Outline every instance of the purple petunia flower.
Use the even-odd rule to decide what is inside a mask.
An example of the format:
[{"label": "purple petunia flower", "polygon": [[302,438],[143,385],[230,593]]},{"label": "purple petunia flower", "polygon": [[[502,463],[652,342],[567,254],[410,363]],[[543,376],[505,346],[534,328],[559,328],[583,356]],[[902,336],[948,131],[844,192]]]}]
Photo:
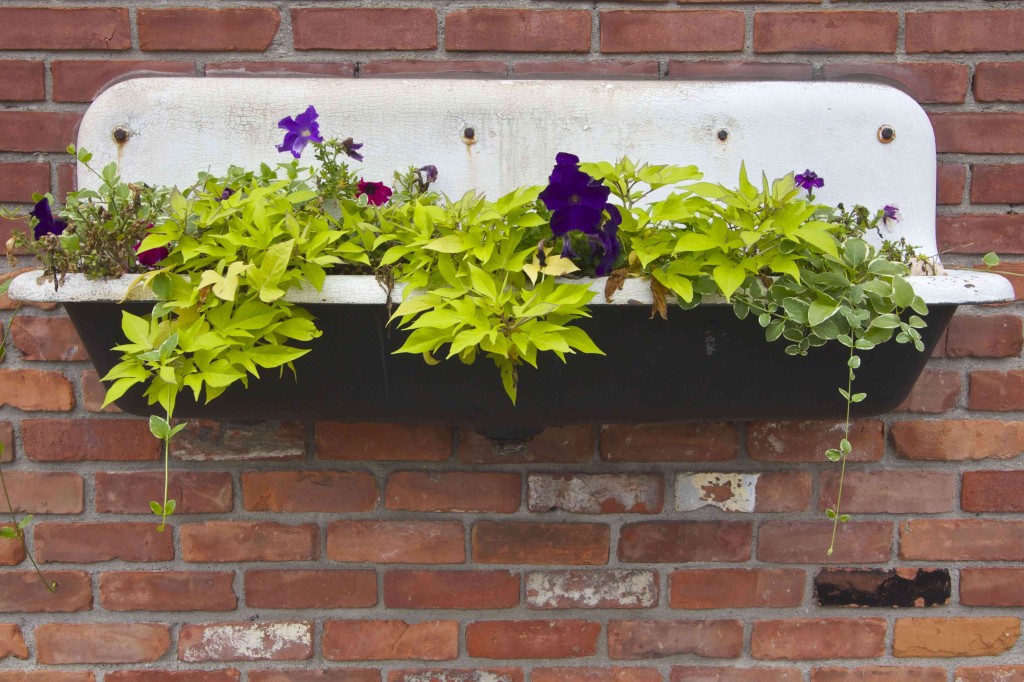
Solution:
[{"label": "purple petunia flower", "polygon": [[[165,247],[159,247],[140,252],[138,251],[141,244],[141,240],[134,245],[138,262],[145,267],[152,269],[161,261],[169,255],[169,250]],[[147,231],[152,229],[155,226],[151,223],[147,226]],[[231,190],[225,190],[226,193]]]},{"label": "purple petunia flower", "polygon": [[573,154],[562,152],[556,155],[556,164],[549,178],[549,185],[538,195],[547,208],[552,211],[551,228],[555,236],[563,236],[575,229],[590,235],[597,234],[602,218],[602,213],[610,193],[610,189],[578,168],[579,158]]},{"label": "purple petunia flower", "polygon": [[226,200],[232,196],[236,192],[230,188],[225,188],[222,192],[220,199],[217,201],[222,201]]},{"label": "purple petunia flower", "polygon": [[362,162],[364,158],[358,151],[360,149],[364,146],[362,143],[355,143],[352,137],[347,137],[341,144],[342,151],[349,157],[357,161]]},{"label": "purple petunia flower", "polygon": [[61,235],[67,226],[67,222],[63,221],[54,220],[48,200],[44,198],[34,205],[34,209],[29,214],[36,218],[37,222],[34,228],[34,235],[36,240],[41,239],[46,234]]},{"label": "purple petunia flower", "polygon": [[318,115],[314,107],[310,105],[307,110],[294,118],[287,117],[278,122],[278,127],[287,131],[283,142],[277,148],[279,152],[289,151],[296,158],[300,158],[302,151],[309,142],[319,143],[323,141],[319,132],[319,126],[316,121]]},{"label": "purple petunia flower", "polygon": [[899,218],[899,211],[898,207],[891,205],[887,205],[883,207],[883,222],[887,223],[892,222],[898,222]]},{"label": "purple petunia flower", "polygon": [[824,187],[824,180],[814,172],[809,170],[804,170],[804,173],[797,174],[794,179],[797,186],[811,193],[815,189]]},{"label": "purple petunia flower", "polygon": [[387,202],[392,194],[392,189],[380,182],[371,182],[360,180],[358,182],[358,195],[366,195],[369,203],[375,206],[380,206]]},{"label": "purple petunia flower", "polygon": [[438,170],[436,166],[432,165],[426,165],[417,169],[417,173],[419,181],[424,188],[437,181],[438,177]]},{"label": "purple petunia flower", "polygon": [[616,205],[606,204],[605,209],[609,215],[602,228],[596,237],[591,237],[591,241],[596,241],[597,245],[601,250],[602,256],[595,270],[595,275],[599,277],[608,275],[620,254],[621,249],[617,234],[622,218],[620,210]]}]

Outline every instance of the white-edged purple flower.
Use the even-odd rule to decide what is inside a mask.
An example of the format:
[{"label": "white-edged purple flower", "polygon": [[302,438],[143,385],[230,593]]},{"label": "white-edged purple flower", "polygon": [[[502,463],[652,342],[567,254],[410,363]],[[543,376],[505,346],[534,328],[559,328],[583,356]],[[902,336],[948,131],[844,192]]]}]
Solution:
[{"label": "white-edged purple flower", "polygon": [[320,135],[319,126],[317,122],[318,114],[312,104],[305,111],[294,118],[287,117],[278,122],[278,127],[286,131],[284,141],[277,148],[279,152],[289,152],[296,158],[300,158],[303,150],[309,142],[319,143],[324,141]]}]

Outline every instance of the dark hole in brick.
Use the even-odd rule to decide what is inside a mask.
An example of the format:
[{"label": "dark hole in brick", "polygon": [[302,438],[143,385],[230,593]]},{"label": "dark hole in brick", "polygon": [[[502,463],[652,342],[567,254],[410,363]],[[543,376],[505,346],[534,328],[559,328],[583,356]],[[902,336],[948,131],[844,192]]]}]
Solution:
[{"label": "dark hole in brick", "polygon": [[922,607],[948,604],[951,592],[950,571],[942,569],[822,569],[815,578],[815,596],[820,606],[901,607]]}]

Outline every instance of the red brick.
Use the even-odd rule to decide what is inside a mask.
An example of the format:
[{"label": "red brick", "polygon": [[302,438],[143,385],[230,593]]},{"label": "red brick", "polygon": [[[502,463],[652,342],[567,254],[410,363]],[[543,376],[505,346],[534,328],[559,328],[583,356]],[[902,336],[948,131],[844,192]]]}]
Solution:
[{"label": "red brick", "polygon": [[691,654],[708,658],[735,658],[741,655],[743,648],[743,624],[738,620],[639,621],[613,620],[608,623],[608,656],[612,659],[651,659],[686,654]]},{"label": "red brick", "polygon": [[391,570],[384,575],[384,605],[390,609],[495,609],[512,608],[519,604],[520,581],[518,576],[502,570],[482,571]]},{"label": "red brick", "polygon": [[914,460],[956,461],[986,459],[1014,459],[1024,448],[1024,432],[1021,427],[1024,423],[977,419],[971,420],[914,421],[896,422],[890,428],[896,452],[902,457]]},{"label": "red brick", "polygon": [[366,472],[303,471],[273,471],[269,472],[244,472],[241,479],[244,509],[251,511],[299,512],[331,512],[336,513],[372,511],[375,507],[378,497],[376,479]]},{"label": "red brick", "polygon": [[159,459],[161,452],[161,443],[151,435],[146,421],[139,419],[41,419],[25,420],[21,422],[22,439],[24,450],[29,459],[37,461],[66,462],[89,461],[146,461]]},{"label": "red brick", "polygon": [[124,61],[102,60],[62,61],[52,61],[51,68],[53,83],[53,100],[57,102],[91,102],[101,92],[112,84],[134,77],[153,75],[195,75],[195,65],[191,62],[122,60]]},{"label": "red brick", "polygon": [[730,562],[749,560],[751,554],[752,524],[748,522],[718,521],[699,522],[695,521],[656,521],[625,524],[621,529],[618,551],[618,560],[629,563]]},{"label": "red brick", "polygon": [[539,512],[558,510],[573,513],[634,513],[655,514],[661,512],[664,504],[664,480],[661,474],[603,474],[531,473],[528,477],[528,507],[530,511]]},{"label": "red brick", "polygon": [[22,671],[0,672],[0,682],[97,682],[93,672],[60,672],[49,670],[38,670],[36,671]]},{"label": "red brick", "polygon": [[106,394],[106,387],[100,380],[97,373],[93,370],[84,370],[82,373],[82,388],[83,398],[82,403],[86,410],[92,412],[115,413],[120,413],[121,411],[114,402],[104,407],[102,407]]},{"label": "red brick", "polygon": [[987,214],[983,215],[940,215],[937,219],[937,233],[938,247],[942,253],[984,254],[990,251],[996,251],[1003,255],[1011,255],[1024,254],[1024,215],[1012,214]]},{"label": "red brick", "polygon": [[[162,499],[164,479],[163,472],[96,472],[94,479],[96,512],[103,513],[137,514],[149,512],[151,500]],[[232,477],[230,473],[215,472],[176,471],[170,473],[168,497],[176,501],[175,514],[226,513],[233,509]]]},{"label": "red brick", "polygon": [[937,52],[981,52],[1024,51],[1024,11],[1008,11],[986,10],[982,11],[917,12],[908,12],[906,18],[906,49],[908,53]]},{"label": "red brick", "polygon": [[[786,422],[754,422],[748,426],[747,447],[749,457],[756,461],[779,462],[823,462],[826,449],[836,448],[844,432],[844,424],[840,422],[822,421],[790,421]],[[869,420],[851,422],[849,439],[854,446],[848,461],[859,462],[880,461],[885,450],[884,426],[881,421]]]},{"label": "red brick", "polygon": [[137,15],[140,49],[146,51],[264,51],[270,47],[281,21],[277,9],[248,7],[246,8],[212,9],[188,8],[140,9]]},{"label": "red brick", "polygon": [[[0,566],[14,566],[22,563],[26,558],[26,551],[24,541],[17,539],[4,539],[0,544]],[[9,523],[0,523],[0,529],[5,528],[15,528],[14,524]]]},{"label": "red brick", "polygon": [[27,646],[21,629],[19,625],[12,623],[0,623],[0,660],[10,657],[18,658],[24,660],[29,658],[29,651]]},{"label": "red brick", "polygon": [[502,563],[548,565],[599,565],[607,563],[609,554],[610,528],[605,524],[566,523],[504,522],[480,521],[473,526],[471,535],[473,560],[479,563]]},{"label": "red brick", "polygon": [[1005,372],[990,370],[971,371],[970,378],[969,408],[973,410],[1002,411],[1013,411],[1020,410],[1024,404],[1024,371],[1018,370],[1010,370]]},{"label": "red brick", "polygon": [[461,78],[506,77],[509,68],[504,62],[477,60],[450,60],[438,61],[416,60],[384,60],[360,64],[360,77],[406,77]]},{"label": "red brick", "polygon": [[530,52],[589,52],[591,43],[591,19],[589,10],[555,10],[545,11],[510,9],[483,9],[479,8],[453,11],[447,15],[445,22],[445,41],[447,51]]},{"label": "red brick", "polygon": [[233,611],[237,605],[237,599],[232,586],[234,572],[211,572],[135,571],[131,572],[102,572],[99,577],[100,600],[103,608],[113,611]]},{"label": "red brick", "polygon": [[[81,117],[77,112],[13,111],[0,111],[0,151],[27,152],[64,152],[68,144],[75,142],[79,122]],[[2,10],[0,8],[0,25],[3,25]]]},{"label": "red brick", "polygon": [[902,666],[867,666],[855,668],[817,668],[812,671],[811,682],[945,682],[947,678],[945,669],[939,668],[914,668]]},{"label": "red brick", "polygon": [[212,76],[284,76],[354,77],[355,65],[349,62],[275,62],[233,61],[231,62],[207,62],[205,69],[205,75]]},{"label": "red brick", "polygon": [[407,426],[387,424],[353,424],[322,422],[316,424],[316,455],[318,459],[354,461],[446,461],[451,457],[452,435],[448,428],[431,426]]},{"label": "red brick", "polygon": [[1024,512],[1024,471],[994,471],[971,471],[963,473],[961,505],[966,512]]},{"label": "red brick", "polygon": [[68,411],[74,407],[75,401],[72,385],[62,373],[30,369],[0,370],[0,406],[8,405],[26,411]]},{"label": "red brick", "polygon": [[0,612],[41,612],[50,613],[87,611],[92,609],[93,601],[90,575],[83,571],[61,571],[45,570],[44,576],[47,583],[57,582],[58,586],[55,592],[50,592],[35,570],[14,571],[6,570],[0,573]]},{"label": "red brick", "polygon": [[[971,196],[971,202],[977,204],[1024,203],[1024,164],[1009,164],[1005,165],[976,165],[972,167]],[[1024,82],[1024,72],[1020,77]]]},{"label": "red brick", "polygon": [[181,557],[187,562],[297,561],[314,560],[318,558],[319,548],[317,525],[307,524],[295,526],[270,522],[230,521],[211,521],[203,523],[183,524],[180,529]]},{"label": "red brick", "polygon": [[1024,62],[1014,62],[996,63],[986,62],[977,64],[975,69],[974,90],[976,100],[986,102],[992,101],[1001,102],[1024,102]]},{"label": "red brick", "polygon": [[173,535],[169,532],[159,532],[155,521],[135,523],[120,522],[114,523],[92,522],[66,523],[55,523],[47,522],[35,524],[33,532],[36,559],[42,563],[90,563],[110,561],[144,562],[169,561],[174,559]]},{"label": "red brick", "polygon": [[519,621],[482,621],[470,623],[466,629],[466,649],[469,656],[496,659],[529,659],[578,658],[595,655],[601,628],[601,623],[581,620],[523,620]]},{"label": "red brick", "polygon": [[596,446],[596,433],[593,427],[571,426],[548,428],[527,442],[508,443],[491,441],[470,429],[463,429],[460,433],[458,456],[461,462],[468,464],[506,464],[525,463],[588,462],[592,460]]},{"label": "red brick", "polygon": [[[495,682],[524,682],[525,678],[522,670],[511,668],[479,668],[463,669],[444,668],[393,670],[388,672],[387,682],[478,682],[483,679]],[[281,682],[293,682],[290,680],[281,680]]]},{"label": "red brick", "polygon": [[759,527],[757,557],[760,561],[775,563],[843,563],[881,563],[889,561],[891,551],[893,530],[892,523],[887,521],[868,521],[839,524],[835,542],[834,552],[830,557],[827,553],[832,535],[833,522],[824,521],[763,521]]},{"label": "red brick", "polygon": [[1021,318],[1016,315],[969,315],[964,314],[953,316],[947,332],[946,357],[1018,357],[1024,347],[1024,336]]},{"label": "red brick", "polygon": [[1011,617],[993,617],[989,618],[900,618],[895,621],[893,644],[893,655],[897,657],[949,657],[995,655],[1010,650],[1020,636],[1020,619]]},{"label": "red brick", "polygon": [[105,673],[104,682],[239,682],[241,675],[238,670],[229,669],[206,671],[177,671],[155,670],[116,671]]},{"label": "red brick", "polygon": [[52,8],[30,7],[0,7],[0,25],[4,25],[4,31],[0,38],[0,50],[125,50],[131,47],[128,8]]},{"label": "red brick", "polygon": [[315,609],[322,608],[367,608],[377,604],[377,583],[375,573],[371,570],[253,570],[246,572],[244,581],[246,605],[255,608]]},{"label": "red brick", "polygon": [[417,8],[413,9],[388,8],[384,9],[356,8],[322,9],[303,8],[291,10],[294,45],[297,50],[327,49],[332,50],[434,50],[437,46],[437,20],[434,10]]},{"label": "red brick", "polygon": [[969,606],[1024,607],[1024,568],[1000,567],[998,568],[963,568],[960,572],[960,603]]},{"label": "red brick", "polygon": [[926,369],[919,377],[907,399],[896,409],[900,412],[940,414],[955,409],[961,390],[961,378],[959,372],[953,371]]},{"label": "red brick", "polygon": [[[33,192],[44,193],[49,190],[50,180],[50,168],[48,163],[0,163],[0,202],[31,203]],[[15,320],[14,324],[15,328],[26,319],[30,320],[43,318],[30,318],[20,317]]]},{"label": "red brick", "polygon": [[406,659],[431,660],[454,660],[458,655],[459,624],[455,621],[430,621],[413,623],[397,620],[326,620],[324,624],[323,643],[323,657],[328,660],[383,660]]},{"label": "red brick", "polygon": [[1007,521],[983,519],[948,519],[944,520],[918,519],[900,523],[900,558],[906,560],[943,561],[951,560],[962,561],[1024,561],[1024,521]]},{"label": "red brick", "polygon": [[[882,471],[846,471],[842,501],[842,511],[852,513],[882,513],[891,514],[952,512],[957,486],[957,475],[951,472],[896,470]],[[822,472],[819,507],[822,511],[835,505],[840,476],[837,471]]]},{"label": "red brick", "polygon": [[7,488],[14,511],[35,514],[76,514],[83,512],[84,502],[84,484],[81,475],[68,472],[46,472],[10,471],[5,474]]},{"label": "red brick", "polygon": [[623,10],[619,11],[603,11],[600,15],[600,50],[604,53],[688,52],[737,52],[743,49],[745,26],[745,20],[742,12],[718,10],[670,10],[666,11]]},{"label": "red brick", "polygon": [[671,608],[688,609],[754,608],[761,607],[782,608],[800,606],[803,600],[805,571],[797,569],[729,569],[718,568],[682,570],[669,573],[670,593],[669,604]]},{"label": "red brick", "polygon": [[249,671],[249,682],[380,682],[381,678],[380,673],[376,670],[343,668],[334,668],[327,670],[315,670],[307,669],[299,670],[291,668],[286,670],[274,671]]},{"label": "red brick", "polygon": [[15,60],[4,60],[3,65],[3,72],[0,76],[0,101],[37,101],[45,99],[45,69],[43,61]]},{"label": "red brick", "polygon": [[813,76],[813,65],[806,63],[744,62],[714,61],[689,62],[672,60],[668,66],[668,78],[691,79],[762,80],[811,80]]},{"label": "red brick", "polygon": [[521,495],[521,476],[517,473],[410,471],[397,471],[388,477],[385,493],[387,509],[432,512],[483,512],[512,513],[519,510]]},{"label": "red brick", "polygon": [[[11,326],[10,333],[14,345],[22,354],[22,359],[33,361],[81,361],[88,360],[88,355],[69,318],[59,317],[19,316]],[[49,170],[47,165],[41,164],[46,170],[43,186],[49,186]]]},{"label": "red brick", "polygon": [[751,654],[754,658],[764,660],[791,660],[880,657],[885,653],[886,622],[879,618],[848,619],[820,618],[799,618],[801,619],[759,621],[754,623],[751,641]]},{"label": "red brick", "polygon": [[75,163],[59,163],[57,166],[57,184],[56,201],[61,204],[66,203],[68,193],[77,190],[77,172]]},{"label": "red brick", "polygon": [[675,424],[605,425],[601,427],[601,460],[613,462],[709,462],[735,460],[738,449],[738,436],[734,425],[723,423],[679,423]]},{"label": "red brick", "polygon": [[461,563],[465,561],[465,534],[461,521],[339,521],[329,524],[327,531],[327,555],[332,561],[386,563]]},{"label": "red brick", "polygon": [[543,78],[596,79],[606,80],[617,79],[657,79],[659,75],[659,63],[653,61],[530,61],[516,62],[513,66],[515,76]]},{"label": "red brick", "polygon": [[1006,665],[999,666],[957,667],[953,682],[1021,682],[1024,678],[1024,665]]},{"label": "red brick", "polygon": [[929,114],[935,132],[937,153],[1007,154],[1024,153],[1024,113],[1014,112],[948,112]]},{"label": "red brick", "polygon": [[592,668],[569,667],[559,668],[535,668],[532,673],[530,682],[662,682],[663,678],[660,672],[654,668],[626,667]]},{"label": "red brick", "polygon": [[528,574],[526,584],[527,605],[531,608],[546,609],[564,609],[579,608],[592,609],[623,608],[628,609],[651,608],[657,606],[660,592],[658,575],[650,570],[577,570],[532,572]]},{"label": "red brick", "polygon": [[966,181],[966,167],[959,164],[938,164],[937,169],[937,203],[943,205],[957,205],[962,202]]},{"label": "red brick", "polygon": [[172,455],[177,459],[189,461],[224,461],[283,460],[304,459],[306,455],[306,426],[303,422],[249,421],[230,422],[196,419],[192,419],[185,430],[175,437]]},{"label": "red brick", "polygon": [[791,52],[824,53],[848,52],[853,53],[894,53],[897,46],[898,16],[891,12],[856,12],[831,10],[827,12],[772,12],[756,14],[754,20],[754,51],[760,53]]},{"label": "red brick", "polygon": [[716,507],[729,512],[770,512],[803,511],[810,507],[811,486],[812,482],[810,472],[778,472],[756,473],[716,472],[684,473],[677,474],[675,484],[675,511],[693,511],[708,506]]},{"label": "red brick", "polygon": [[150,623],[104,623],[100,624],[78,623],[46,623],[35,628],[35,636],[38,662],[46,664],[131,663],[155,662],[169,650],[171,643],[169,625]]},{"label": "red brick", "polygon": [[184,624],[178,633],[178,658],[185,662],[275,660],[309,660],[313,655],[313,627],[311,623],[299,622],[261,622],[202,624]]},{"label": "red brick", "polygon": [[803,675],[800,670],[793,668],[746,668],[715,666],[709,667],[674,666],[671,672],[671,682],[803,682]]},{"label": "red brick", "polygon": [[921,103],[964,103],[968,87],[968,68],[965,64],[942,63],[906,63],[868,62],[854,63],[843,62],[824,64],[824,75],[826,80],[866,80],[870,82],[894,82]]},{"label": "red brick", "polygon": [[13,429],[13,425],[9,422],[0,422],[0,463],[10,462],[14,460],[15,450],[15,446]]}]

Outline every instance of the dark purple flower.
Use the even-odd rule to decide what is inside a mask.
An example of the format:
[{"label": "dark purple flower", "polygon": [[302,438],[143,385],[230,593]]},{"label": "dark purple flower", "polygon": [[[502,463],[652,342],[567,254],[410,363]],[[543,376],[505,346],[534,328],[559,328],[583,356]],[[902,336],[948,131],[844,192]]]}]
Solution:
[{"label": "dark purple flower", "polygon": [[358,182],[358,195],[366,195],[369,203],[375,206],[380,206],[387,202],[392,194],[392,190],[381,182],[368,182],[360,179]]},{"label": "dark purple flower", "polygon": [[809,170],[804,170],[804,173],[797,174],[794,179],[797,186],[811,193],[815,189],[824,187],[824,180],[821,178],[814,172]]},{"label": "dark purple flower", "polygon": [[417,180],[421,189],[422,190],[426,190],[429,185],[437,181],[438,177],[438,170],[436,166],[432,165],[425,165],[417,170]]},{"label": "dark purple flower", "polygon": [[[169,255],[169,250],[164,247],[159,247],[140,252],[138,251],[141,244],[141,240],[135,244],[134,249],[136,252],[137,259],[140,264],[148,268],[153,268],[161,261]],[[154,226],[151,222],[147,227],[147,231],[152,229]],[[231,190],[224,190],[226,192]]]},{"label": "dark purple flower", "polygon": [[46,234],[61,235],[67,226],[67,222],[54,220],[47,198],[42,198],[34,207],[30,214],[37,219],[37,223],[34,228],[34,235],[36,240],[41,239]]},{"label": "dark purple flower", "polygon": [[596,241],[597,245],[601,250],[602,256],[595,269],[595,275],[599,277],[608,275],[619,256],[621,249],[617,234],[622,218],[620,210],[616,205],[606,204],[605,210],[610,215],[597,235],[590,238],[592,241]]},{"label": "dark purple flower", "polygon": [[899,211],[898,207],[891,205],[887,205],[883,207],[883,223],[898,222],[899,218],[898,215]]},{"label": "dark purple flower", "polygon": [[309,142],[319,143],[323,141],[319,133],[319,126],[316,121],[318,115],[314,107],[310,105],[307,110],[294,118],[287,117],[278,122],[278,127],[287,131],[283,143],[277,146],[279,152],[289,152],[296,158],[300,158],[302,151]]},{"label": "dark purple flower", "polygon": [[349,157],[357,161],[362,162],[364,158],[358,151],[360,149],[364,146],[362,143],[355,143],[352,137],[348,137],[341,144],[342,151]]},{"label": "dark purple flower", "polygon": [[220,199],[217,201],[222,201],[226,200],[232,196],[236,192],[230,188],[225,188],[222,192]]},{"label": "dark purple flower", "polygon": [[574,229],[592,235],[597,233],[601,222],[602,212],[610,194],[610,189],[578,168],[579,158],[572,154],[561,152],[556,157],[556,164],[549,178],[549,185],[538,195],[547,208],[553,212],[550,225],[555,236],[563,236]]}]

